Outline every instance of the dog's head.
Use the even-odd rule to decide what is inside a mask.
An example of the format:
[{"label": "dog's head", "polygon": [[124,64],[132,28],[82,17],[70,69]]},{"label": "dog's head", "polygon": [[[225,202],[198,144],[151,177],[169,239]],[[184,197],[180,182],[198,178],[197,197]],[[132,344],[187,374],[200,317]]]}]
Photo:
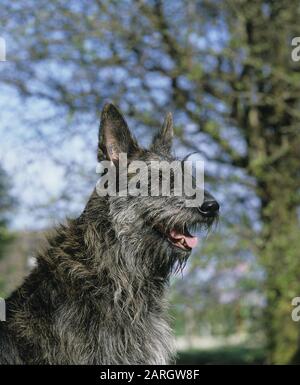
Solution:
[{"label": "dog's head", "polygon": [[[172,115],[168,114],[162,127],[155,136],[149,149],[141,148],[131,133],[124,118],[112,104],[107,104],[103,109],[99,134],[98,161],[111,164],[115,171],[115,182],[116,195],[109,194],[105,197],[111,226],[125,253],[132,255],[150,255],[161,256],[161,263],[165,262],[168,267],[172,267],[176,261],[181,263],[185,261],[197,243],[198,239],[193,233],[198,227],[205,228],[210,226],[218,216],[219,205],[213,197],[206,191],[201,191],[203,198],[199,205],[188,207],[185,203],[193,198],[190,193],[187,197],[184,185],[185,169],[182,162],[174,158],[171,151],[173,132]],[[124,169],[126,177],[125,195],[123,181],[121,190],[119,179],[120,175],[124,176]],[[181,180],[182,194],[175,193],[176,183]],[[109,182],[107,178],[108,168],[101,181],[106,188]],[[162,164],[171,166],[169,170],[169,175],[164,175]],[[197,188],[194,184],[192,192],[197,192]],[[125,154],[128,159],[123,159]]]}]

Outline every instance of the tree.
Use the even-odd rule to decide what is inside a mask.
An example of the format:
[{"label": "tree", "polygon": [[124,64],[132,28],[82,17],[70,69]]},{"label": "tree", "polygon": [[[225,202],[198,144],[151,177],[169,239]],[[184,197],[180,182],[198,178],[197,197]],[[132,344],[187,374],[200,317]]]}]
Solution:
[{"label": "tree", "polygon": [[156,128],[163,113],[168,109],[174,110],[177,138],[188,148],[199,151],[217,167],[207,169],[209,179],[218,188],[226,186],[229,196],[222,196],[229,213],[225,220],[229,224],[244,222],[252,253],[256,255],[265,273],[265,292],[267,303],[264,321],[268,341],[269,361],[275,363],[290,362],[299,347],[299,326],[291,321],[291,299],[299,294],[300,287],[299,246],[299,218],[300,156],[299,116],[300,66],[291,61],[291,39],[299,34],[299,3],[295,0],[284,3],[271,0],[245,1],[224,0],[196,1],[177,0],[168,2],[158,0],[140,1],[129,0],[117,1],[39,1],[27,0],[10,2],[3,0],[1,20],[7,38],[9,69],[1,72],[1,81],[29,100],[45,100],[51,107],[43,119],[53,121],[64,113],[68,118],[64,133],[74,133],[74,123],[93,121],[100,105],[107,99],[114,99],[130,115],[135,117],[134,123],[142,127]]}]

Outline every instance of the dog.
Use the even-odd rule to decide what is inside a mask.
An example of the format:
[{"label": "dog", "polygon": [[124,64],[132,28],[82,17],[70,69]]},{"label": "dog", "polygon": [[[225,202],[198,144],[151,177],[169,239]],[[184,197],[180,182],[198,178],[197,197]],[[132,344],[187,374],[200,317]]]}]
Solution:
[{"label": "dog", "polygon": [[[37,256],[37,265],[24,282],[6,301],[7,321],[0,323],[0,364],[132,364],[165,364],[173,362],[175,355],[173,337],[169,326],[166,294],[171,273],[182,268],[196,243],[196,238],[188,232],[189,226],[210,226],[218,216],[219,206],[215,199],[205,190],[204,201],[200,207],[184,207],[182,196],[100,196],[95,188],[83,212],[79,217],[60,226],[48,240],[47,248]],[[161,129],[157,132],[149,149],[141,148],[131,133],[123,116],[113,104],[106,104],[102,112],[99,134],[98,161],[107,161],[117,165],[121,153],[127,153],[128,163],[138,159],[148,165],[154,160],[171,162],[174,158],[171,151],[173,132],[172,116],[168,114]]]}]

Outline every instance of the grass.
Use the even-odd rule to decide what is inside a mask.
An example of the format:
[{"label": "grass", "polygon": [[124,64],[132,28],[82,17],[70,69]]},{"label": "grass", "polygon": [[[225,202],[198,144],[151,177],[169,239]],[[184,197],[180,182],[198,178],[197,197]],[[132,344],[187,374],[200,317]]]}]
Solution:
[{"label": "grass", "polygon": [[178,352],[177,364],[185,364],[212,365],[220,364],[231,365],[241,365],[245,364],[249,365],[254,364],[263,364],[265,359],[264,350],[261,348],[256,348],[244,346],[230,346],[207,350],[194,350],[182,352]]}]

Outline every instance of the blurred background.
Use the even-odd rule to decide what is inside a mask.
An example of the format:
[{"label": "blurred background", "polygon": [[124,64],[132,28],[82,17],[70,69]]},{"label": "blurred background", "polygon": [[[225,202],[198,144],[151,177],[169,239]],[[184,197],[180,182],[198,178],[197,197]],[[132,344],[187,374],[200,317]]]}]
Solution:
[{"label": "blurred background", "polygon": [[97,179],[95,171],[97,138],[100,111],[105,102],[112,101],[120,107],[141,144],[146,146],[168,110],[174,113],[176,139],[173,150],[179,156],[195,150],[205,160],[206,186],[221,203],[221,217],[217,229],[203,240],[181,276],[174,277],[171,286],[171,313],[177,338],[178,363],[278,363],[300,363],[300,324],[291,319],[292,299],[300,295],[300,235],[299,231],[300,175],[300,63],[292,60],[292,39],[300,34],[300,4],[298,0],[283,1],[207,0],[196,1],[122,0],[51,0],[2,0],[0,8],[0,36],[6,40],[6,62],[0,62],[0,294],[4,298],[21,283],[23,278],[35,264],[35,252],[43,242],[45,232],[68,216],[74,217],[80,213]]}]

